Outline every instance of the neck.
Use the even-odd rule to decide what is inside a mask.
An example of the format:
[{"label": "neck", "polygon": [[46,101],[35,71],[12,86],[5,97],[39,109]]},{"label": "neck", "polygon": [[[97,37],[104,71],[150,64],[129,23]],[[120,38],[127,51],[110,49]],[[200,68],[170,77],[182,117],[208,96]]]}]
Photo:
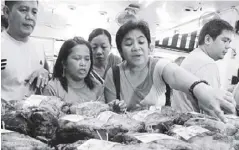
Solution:
[{"label": "neck", "polygon": [[204,52],[204,53],[210,57],[211,57],[207,50],[207,49],[204,45],[200,45],[202,46],[199,46],[200,50]]},{"label": "neck", "polygon": [[105,68],[106,64],[105,61],[101,63],[94,63],[94,67],[95,67],[100,69]]},{"label": "neck", "polygon": [[68,81],[68,86],[74,88],[80,88],[84,86],[85,84],[84,79],[79,80],[77,81],[73,80],[70,76],[66,75],[67,83]]},{"label": "neck", "polygon": [[15,34],[12,32],[10,31],[12,30],[8,30],[7,32],[11,37],[17,41],[26,42],[28,40],[28,36],[24,37],[23,36],[19,36]]},{"label": "neck", "polygon": [[133,74],[136,73],[142,72],[143,70],[147,68],[147,63],[140,65],[137,66],[126,63],[126,68],[128,68],[131,74],[132,72]]}]

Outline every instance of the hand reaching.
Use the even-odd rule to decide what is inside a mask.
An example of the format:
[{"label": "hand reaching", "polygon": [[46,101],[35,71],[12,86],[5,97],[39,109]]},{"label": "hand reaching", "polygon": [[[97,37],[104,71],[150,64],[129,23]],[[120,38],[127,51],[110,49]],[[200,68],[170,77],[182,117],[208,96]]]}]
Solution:
[{"label": "hand reaching", "polygon": [[120,113],[118,112],[124,112],[127,107],[125,106],[127,106],[124,100],[120,100],[116,99],[114,100],[109,103],[108,104],[114,112]]}]

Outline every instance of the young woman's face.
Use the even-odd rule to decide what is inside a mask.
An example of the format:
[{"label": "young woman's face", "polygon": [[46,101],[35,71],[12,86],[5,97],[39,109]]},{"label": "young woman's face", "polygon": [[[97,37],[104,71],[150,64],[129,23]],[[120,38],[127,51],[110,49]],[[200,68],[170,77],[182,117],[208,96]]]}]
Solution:
[{"label": "young woman's face", "polygon": [[140,30],[136,29],[134,29],[127,33],[124,37],[121,44],[122,50],[122,54],[127,63],[131,65],[136,66],[144,65],[148,61],[149,49],[149,44],[145,36]]},{"label": "young woman's face", "polygon": [[101,64],[105,63],[109,54],[111,47],[109,40],[107,36],[103,34],[102,34],[100,35],[99,35],[93,38],[91,42],[90,41],[92,48],[93,52],[94,64]]},{"label": "young woman's face", "polygon": [[90,56],[90,52],[89,48],[85,45],[81,44],[76,46],[71,49],[72,51],[69,56],[68,55],[65,65],[64,63],[65,70],[65,74],[73,79],[73,80],[78,81],[84,79],[87,75],[89,71],[91,63]]}]

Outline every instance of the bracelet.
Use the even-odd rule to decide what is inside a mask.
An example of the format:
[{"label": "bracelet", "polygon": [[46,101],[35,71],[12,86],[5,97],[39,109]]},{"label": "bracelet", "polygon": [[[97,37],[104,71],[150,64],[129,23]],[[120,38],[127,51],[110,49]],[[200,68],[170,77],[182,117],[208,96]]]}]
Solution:
[{"label": "bracelet", "polygon": [[194,99],[197,99],[194,94],[193,90],[195,87],[197,85],[201,83],[204,83],[208,85],[210,84],[205,80],[200,80],[195,82],[190,86],[189,91],[190,93]]}]

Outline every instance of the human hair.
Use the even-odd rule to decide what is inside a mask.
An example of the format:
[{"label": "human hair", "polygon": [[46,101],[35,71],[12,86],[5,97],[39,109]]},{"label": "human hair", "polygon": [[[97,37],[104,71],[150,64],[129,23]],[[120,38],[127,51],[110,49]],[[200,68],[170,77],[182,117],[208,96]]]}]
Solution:
[{"label": "human hair", "polygon": [[1,26],[4,26],[2,27],[7,28],[8,26],[8,19],[3,15],[1,15]]},{"label": "human hair", "polygon": [[239,29],[239,20],[237,20],[235,24],[235,31],[238,35],[239,33],[238,34]]},{"label": "human hair", "polygon": [[88,40],[90,43],[93,39],[94,38],[100,35],[106,35],[109,41],[110,45],[113,45],[111,44],[112,40],[111,35],[107,30],[101,28],[97,28],[95,29],[91,32],[89,36]]},{"label": "human hair", "polygon": [[[18,2],[21,2],[25,0],[5,0],[5,7],[6,5],[9,9],[10,11],[14,5],[15,4]],[[34,0],[37,2],[37,5],[39,3],[38,0]],[[26,1],[27,1],[28,0],[26,0]],[[32,1],[33,1],[33,0],[32,0]]]},{"label": "human hair", "polygon": [[122,48],[121,46],[123,39],[127,33],[131,31],[132,30],[137,29],[141,31],[144,35],[146,38],[148,42],[148,45],[150,45],[151,41],[150,30],[147,22],[146,22],[142,20],[131,20],[127,22],[121,26],[118,30],[116,34],[116,45],[119,52],[123,60],[124,60],[122,53]]},{"label": "human hair", "polygon": [[95,85],[94,84],[91,76],[90,75],[91,70],[92,72],[93,64],[93,56],[92,49],[89,43],[82,38],[76,37],[72,38],[74,39],[70,39],[64,42],[60,49],[55,65],[53,71],[53,79],[58,79],[63,87],[65,91],[69,92],[67,88],[68,86],[66,77],[63,76],[63,63],[64,65],[68,57],[72,51],[72,48],[78,45],[85,45],[89,48],[90,54],[90,60],[91,62],[89,71],[84,79],[84,81],[89,89],[93,89]]},{"label": "human hair", "polygon": [[233,31],[233,27],[227,22],[225,20],[219,19],[215,19],[211,20],[204,25],[201,30],[199,36],[199,40],[198,45],[203,45],[204,43],[205,37],[206,35],[210,35],[210,38],[211,36],[214,41],[222,32],[222,31],[226,30],[229,31]]}]

